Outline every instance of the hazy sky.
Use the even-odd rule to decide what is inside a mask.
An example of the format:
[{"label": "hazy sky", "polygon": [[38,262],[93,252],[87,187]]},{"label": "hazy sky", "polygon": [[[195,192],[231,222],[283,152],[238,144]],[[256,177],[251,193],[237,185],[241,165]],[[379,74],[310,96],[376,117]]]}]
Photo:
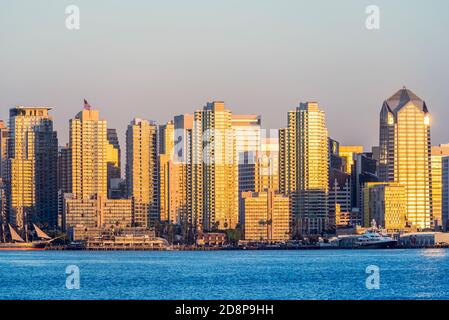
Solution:
[{"label": "hazy sky", "polygon": [[[368,147],[378,143],[378,116],[382,101],[405,85],[426,101],[432,116],[432,144],[449,142],[449,1],[371,0],[320,1],[244,0],[180,0],[174,1],[102,0],[70,1],[52,0],[0,0],[0,119],[7,119],[9,108],[19,104],[51,106],[61,145],[68,139],[68,120],[81,109],[85,97],[108,122],[108,126],[119,129],[121,145],[124,149],[124,132],[129,121],[136,116],[166,122],[176,114],[192,112],[212,100],[223,100],[234,113],[261,113],[263,126],[267,128],[277,128],[286,126],[287,111],[295,108],[300,101],[317,100],[326,112],[330,135],[344,144],[362,144]],[[80,7],[80,31],[70,31],[65,26],[65,9],[70,3]],[[365,8],[372,3],[380,7],[380,30],[368,30],[365,26]]]}]

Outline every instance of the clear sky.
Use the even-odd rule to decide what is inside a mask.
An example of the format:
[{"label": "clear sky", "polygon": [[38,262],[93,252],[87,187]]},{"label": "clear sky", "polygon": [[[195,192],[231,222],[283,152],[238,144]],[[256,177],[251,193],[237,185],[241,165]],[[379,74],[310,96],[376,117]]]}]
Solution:
[{"label": "clear sky", "polygon": [[[190,113],[212,100],[223,100],[236,113],[261,113],[263,127],[277,128],[286,126],[287,111],[295,108],[300,101],[317,100],[326,112],[330,136],[345,144],[360,144],[369,147],[378,143],[378,116],[382,101],[405,85],[426,101],[432,116],[432,144],[449,142],[449,36],[449,1],[373,0],[316,1],[282,0],[166,0],[162,1],[118,0],[0,0],[0,119],[7,119],[9,108],[19,104],[30,105],[46,105],[52,107],[61,145],[68,139],[68,120],[82,108],[84,97],[108,120],[108,126],[119,130],[121,144],[124,149],[124,132],[129,121],[136,116],[155,120],[161,123],[171,119],[175,114]],[[80,7],[80,31],[70,31],[65,26],[65,9],[70,3]],[[365,7],[373,4],[380,7],[380,30],[367,30]]]}]

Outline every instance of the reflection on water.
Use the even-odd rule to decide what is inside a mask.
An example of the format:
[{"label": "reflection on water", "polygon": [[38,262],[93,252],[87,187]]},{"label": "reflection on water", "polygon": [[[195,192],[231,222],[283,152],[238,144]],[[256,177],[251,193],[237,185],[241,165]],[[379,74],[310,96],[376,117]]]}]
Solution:
[{"label": "reflection on water", "polygon": [[419,253],[423,256],[425,257],[438,258],[447,257],[448,251],[445,249],[421,249]]},{"label": "reflection on water", "polygon": [[[336,250],[238,251],[120,252],[56,251],[17,252],[0,252],[0,299],[193,299],[449,299],[449,282],[444,280],[449,272],[449,249],[396,249],[392,250]],[[66,288],[67,270],[68,265],[78,267],[80,272],[80,290],[70,290]],[[367,266],[378,266],[380,281],[380,290],[367,290]]]}]

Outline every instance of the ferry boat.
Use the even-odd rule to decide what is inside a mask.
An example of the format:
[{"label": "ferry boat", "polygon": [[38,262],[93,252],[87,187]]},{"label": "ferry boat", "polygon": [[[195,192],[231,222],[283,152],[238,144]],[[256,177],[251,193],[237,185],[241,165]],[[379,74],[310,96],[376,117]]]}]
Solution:
[{"label": "ferry boat", "polygon": [[367,230],[364,234],[356,239],[355,244],[357,247],[364,248],[392,248],[396,246],[397,240],[390,237],[382,234],[381,229],[376,226],[376,222],[373,220],[371,228]]},{"label": "ferry boat", "polygon": [[29,241],[25,241],[11,225],[12,224],[8,224],[10,236],[11,238],[11,242],[0,242],[0,251],[3,250],[44,250],[47,245],[54,240],[50,237],[43,231],[39,227],[34,224],[33,225],[39,240]]}]

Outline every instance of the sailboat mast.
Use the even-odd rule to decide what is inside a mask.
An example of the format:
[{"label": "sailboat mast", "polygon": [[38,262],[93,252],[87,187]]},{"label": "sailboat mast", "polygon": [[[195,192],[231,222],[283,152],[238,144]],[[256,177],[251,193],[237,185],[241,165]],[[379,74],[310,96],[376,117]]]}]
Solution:
[{"label": "sailboat mast", "polygon": [[25,234],[25,242],[29,243],[28,232],[28,227],[27,214],[25,209],[24,214],[24,218]]},{"label": "sailboat mast", "polygon": [[1,223],[2,233],[2,237],[3,243],[7,243],[6,242],[5,227],[3,221]]},{"label": "sailboat mast", "polygon": [[2,224],[2,233],[3,243],[6,243],[6,239],[5,228],[3,221]]}]

